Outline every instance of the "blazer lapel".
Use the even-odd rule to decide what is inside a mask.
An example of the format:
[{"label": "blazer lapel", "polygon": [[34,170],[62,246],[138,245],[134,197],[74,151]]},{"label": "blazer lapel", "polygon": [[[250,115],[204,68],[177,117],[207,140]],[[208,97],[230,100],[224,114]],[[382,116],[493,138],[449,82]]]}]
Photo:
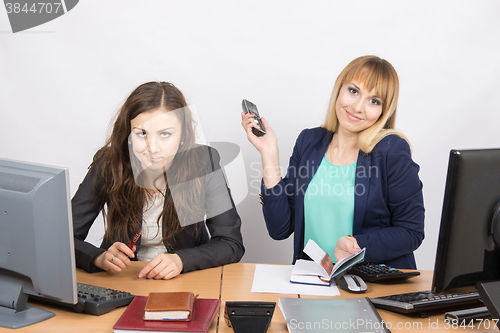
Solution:
[{"label": "blazer lapel", "polygon": [[369,190],[370,178],[369,174],[371,161],[370,154],[365,153],[360,150],[358,157],[357,164],[355,182],[355,190],[354,213],[353,234],[356,235],[361,233],[362,226],[365,214],[368,194]]},{"label": "blazer lapel", "polygon": [[[309,156],[303,159],[307,163],[305,166],[301,165],[301,169],[306,170],[306,175],[302,174],[300,178],[300,182],[301,190],[299,192],[301,196],[301,200],[303,206],[303,198],[306,190],[309,184],[320,165],[325,154],[329,144],[332,138],[333,134],[332,132],[327,132],[323,139],[319,141],[311,152]],[[299,174],[301,171],[299,168]]]}]

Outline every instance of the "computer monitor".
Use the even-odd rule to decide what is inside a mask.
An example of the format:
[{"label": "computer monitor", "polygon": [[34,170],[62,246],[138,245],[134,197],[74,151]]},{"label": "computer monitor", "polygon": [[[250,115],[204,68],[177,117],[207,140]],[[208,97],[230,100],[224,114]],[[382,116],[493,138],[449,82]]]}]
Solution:
[{"label": "computer monitor", "polygon": [[493,221],[500,221],[500,149],[483,149],[481,150],[451,150],[449,160],[439,237],[432,286],[433,293],[439,293],[452,288],[473,285],[480,281],[500,280],[500,234],[493,235]]},{"label": "computer monitor", "polygon": [[29,294],[65,303],[77,304],[76,274],[73,241],[73,233],[68,176],[68,169],[0,159],[0,326],[12,328],[17,328],[33,324],[52,317],[54,313],[26,304]]}]

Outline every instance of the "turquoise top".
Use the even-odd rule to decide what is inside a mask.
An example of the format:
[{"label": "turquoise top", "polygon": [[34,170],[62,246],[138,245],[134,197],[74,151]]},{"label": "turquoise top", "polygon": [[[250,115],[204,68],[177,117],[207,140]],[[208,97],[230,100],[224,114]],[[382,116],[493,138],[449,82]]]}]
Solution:
[{"label": "turquoise top", "polygon": [[333,262],[336,262],[334,255],[334,251],[337,241],[340,237],[352,235],[354,214],[354,196],[355,180],[356,162],[352,164],[343,166],[338,166],[331,163],[324,156],[306,191],[304,198],[305,229],[304,238],[304,247],[309,239],[313,239],[323,250],[329,254]]}]

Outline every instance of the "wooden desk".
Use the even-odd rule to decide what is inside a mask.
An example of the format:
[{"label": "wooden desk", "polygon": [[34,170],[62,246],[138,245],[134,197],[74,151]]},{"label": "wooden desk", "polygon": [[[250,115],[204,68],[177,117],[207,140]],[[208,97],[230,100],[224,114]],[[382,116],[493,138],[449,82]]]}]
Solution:
[{"label": "wooden desk", "polygon": [[223,266],[222,282],[221,305],[219,328],[218,332],[222,332],[226,333],[233,332],[232,328],[228,327],[224,320],[224,309],[226,301],[261,301],[276,302],[276,306],[268,333],[281,332],[287,332],[286,322],[282,314],[277,305],[280,297],[293,297],[297,298],[298,294],[283,294],[261,293],[252,293],[251,291],[255,269],[255,264],[238,263],[229,265]]},{"label": "wooden desk", "polygon": [[[238,263],[210,269],[182,274],[174,279],[165,281],[147,280],[143,279],[137,280],[136,276],[145,263],[133,262],[131,266],[120,273],[105,272],[90,274],[77,269],[77,282],[128,291],[133,294],[146,296],[149,292],[158,291],[191,291],[198,294],[203,298],[221,298],[221,307],[219,313],[213,320],[209,332],[234,332],[226,324],[223,317],[224,313],[224,306],[226,301],[270,301],[278,303],[279,297],[312,297],[305,295],[298,295],[263,293],[252,293],[251,289],[255,270],[255,264]],[[113,332],[112,327],[124,311],[124,307],[116,309],[104,315],[99,316],[77,313],[65,309],[37,303],[36,306],[55,312],[55,317],[34,325],[16,330],[15,332],[68,332],[74,333],[83,332],[100,332],[109,333]],[[383,310],[378,310],[383,320],[391,325],[391,332],[461,332],[465,331],[476,332],[498,332],[498,328],[470,327],[446,327],[444,320],[444,310],[429,312],[429,318],[420,318],[418,314],[410,315],[405,315]],[[426,290],[430,289],[432,281],[432,271],[421,271],[421,275],[410,279],[402,283],[382,284],[368,283],[368,291],[363,294],[351,294],[341,290],[341,298],[362,297],[374,297],[409,292]],[[287,332],[286,322],[277,305],[268,333]],[[14,332],[13,330],[0,328],[0,332]]]},{"label": "wooden desk", "polygon": [[[291,295],[256,293],[250,293],[255,269],[255,264],[240,264],[225,265],[223,269],[223,276],[221,306],[224,307],[225,301],[236,300],[250,300],[273,301],[277,303],[280,297],[291,297],[312,298],[318,296],[298,295]],[[418,314],[406,315],[380,309],[378,311],[384,321],[392,326],[390,332],[461,332],[465,331],[474,332],[497,332],[497,328],[484,329],[484,326],[475,328],[469,327],[464,328],[460,327],[455,328],[445,325],[444,318],[444,310],[437,310],[428,312],[429,318],[421,318]],[[420,271],[421,275],[404,281],[399,283],[388,283],[384,284],[376,283],[368,283],[368,292],[361,294],[354,294],[341,290],[340,298],[369,297],[375,297],[403,293],[427,290],[431,289],[432,279],[432,271]],[[277,305],[268,333],[283,332],[287,332],[286,322],[282,314]],[[221,309],[221,318],[219,322],[219,332],[233,332],[223,321],[223,312]]]},{"label": "wooden desk", "polygon": [[[105,272],[90,274],[77,268],[77,282],[126,291],[136,295],[147,296],[150,292],[173,291],[189,291],[199,294],[199,298],[219,298],[220,292],[222,267],[213,268],[201,271],[196,271],[182,274],[171,280],[155,280],[137,279],[138,272],[144,267],[144,262],[134,262],[121,273]],[[78,313],[65,309],[39,303],[30,303],[36,306],[56,313],[55,317],[37,324],[15,330],[0,328],[0,332],[19,332],[76,333],[80,332],[85,333],[96,332],[113,333],[112,327],[124,311],[125,307],[118,308],[106,314],[100,316]],[[209,332],[217,332],[217,315],[211,325]]]}]

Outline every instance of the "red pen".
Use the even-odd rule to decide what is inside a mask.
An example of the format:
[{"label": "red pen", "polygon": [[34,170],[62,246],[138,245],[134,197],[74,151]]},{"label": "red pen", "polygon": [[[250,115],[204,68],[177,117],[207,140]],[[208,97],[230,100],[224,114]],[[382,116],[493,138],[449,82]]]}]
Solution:
[{"label": "red pen", "polygon": [[128,247],[131,249],[132,249],[132,248],[135,244],[140,236],[142,232],[142,225],[138,230]]}]

